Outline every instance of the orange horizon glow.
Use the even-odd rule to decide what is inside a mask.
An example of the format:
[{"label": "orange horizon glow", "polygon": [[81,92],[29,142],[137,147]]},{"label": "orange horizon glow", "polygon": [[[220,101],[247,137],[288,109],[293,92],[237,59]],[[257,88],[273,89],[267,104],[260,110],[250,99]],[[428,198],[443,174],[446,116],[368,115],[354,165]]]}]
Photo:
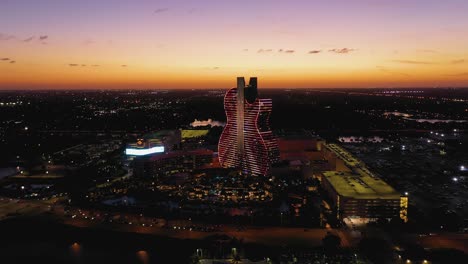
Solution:
[{"label": "orange horizon glow", "polygon": [[[42,1],[11,1],[0,10],[0,25],[8,25],[0,31],[0,89],[208,89],[233,87],[237,76],[257,76],[261,88],[355,88],[432,87],[468,87],[468,3],[464,1],[396,1],[379,0],[375,3],[363,0],[350,2],[337,0],[313,2],[299,0],[292,5],[286,1],[248,1],[224,2],[208,0],[196,4],[189,1],[114,1],[59,1],[46,0]],[[30,21],[34,21],[34,25],[28,26]]]}]

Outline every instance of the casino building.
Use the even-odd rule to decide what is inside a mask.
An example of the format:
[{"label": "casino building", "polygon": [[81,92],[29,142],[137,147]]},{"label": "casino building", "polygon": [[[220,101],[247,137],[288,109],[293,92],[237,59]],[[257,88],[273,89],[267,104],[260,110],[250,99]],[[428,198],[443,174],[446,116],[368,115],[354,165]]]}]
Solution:
[{"label": "casino building", "polygon": [[137,157],[134,161],[134,175],[138,177],[152,177],[157,178],[162,176],[166,176],[178,173],[190,172],[195,169],[202,168],[213,163],[213,151],[205,149],[197,149],[199,150],[183,151],[176,151],[144,157]]},{"label": "casino building", "polygon": [[407,222],[407,217],[408,197],[402,195],[385,182],[379,177],[371,172],[364,164],[353,156],[347,151],[335,144],[327,144],[323,150],[325,157],[333,170],[323,172],[321,182],[322,187],[329,195],[337,212],[337,218],[342,219],[349,217],[352,218],[358,218],[366,222],[378,219],[390,219],[398,217]]},{"label": "casino building", "polygon": [[137,140],[136,142],[127,144],[126,148],[125,153],[131,159],[135,157],[142,156],[152,155],[162,153],[173,150],[179,147],[181,143],[181,130],[161,130],[159,131],[153,132],[145,135]]}]

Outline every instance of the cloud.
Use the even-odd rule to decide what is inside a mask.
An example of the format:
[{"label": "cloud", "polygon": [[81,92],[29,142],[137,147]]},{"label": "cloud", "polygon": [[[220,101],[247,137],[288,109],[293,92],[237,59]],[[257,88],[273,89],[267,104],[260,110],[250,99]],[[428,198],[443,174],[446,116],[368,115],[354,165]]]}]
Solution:
[{"label": "cloud", "polygon": [[124,64],[122,65],[120,66],[122,67],[126,67],[128,66]]},{"label": "cloud", "polygon": [[4,34],[0,33],[0,40],[6,40],[15,39],[16,37],[14,35]]},{"label": "cloud", "polygon": [[437,63],[425,61],[406,60],[393,60],[393,62],[396,62],[404,64],[411,64],[428,65],[435,64]]},{"label": "cloud", "polygon": [[9,58],[1,58],[0,60],[3,61],[7,61],[11,59]]},{"label": "cloud", "polygon": [[222,68],[218,66],[213,66],[215,67],[203,67],[204,70],[218,70]]},{"label": "cloud", "polygon": [[30,37],[25,39],[24,38],[23,42],[32,42],[30,41],[34,40],[35,37],[33,36]]},{"label": "cloud", "polygon": [[321,53],[321,50],[312,50],[307,53],[309,54],[316,54]]},{"label": "cloud", "polygon": [[13,35],[3,34],[0,33],[0,40],[6,40],[15,39],[20,42],[25,42],[27,43],[32,42],[35,40],[36,40],[42,44],[47,44],[46,40],[50,39],[48,35],[40,35],[39,37],[33,36],[32,36],[25,38],[17,37]]},{"label": "cloud", "polygon": [[289,53],[290,54],[295,52],[295,50],[287,50],[279,49],[278,52],[281,53]]},{"label": "cloud", "polygon": [[452,59],[451,64],[461,64],[467,62],[463,59],[458,59],[457,60],[453,60]]},{"label": "cloud", "polygon": [[97,43],[95,41],[91,40],[85,40],[84,42],[83,40],[83,45],[91,45]]},{"label": "cloud", "polygon": [[90,65],[86,64],[72,63],[69,63],[71,64],[67,64],[71,67],[100,67],[100,65],[96,64],[88,64]]},{"label": "cloud", "polygon": [[387,68],[388,67],[380,66],[376,66],[376,68],[383,72],[390,74],[396,75],[407,76],[405,77],[410,77],[411,75],[406,73],[394,71]]},{"label": "cloud", "polygon": [[154,13],[156,14],[165,12],[169,10],[169,8],[159,8],[155,10]]},{"label": "cloud", "polygon": [[9,62],[11,63],[9,64],[15,64],[17,62],[13,60]]},{"label": "cloud", "polygon": [[259,53],[269,53],[273,51],[272,49],[260,49],[256,52]]},{"label": "cloud", "polygon": [[215,127],[213,126],[218,126],[222,127],[225,126],[225,123],[218,121],[210,119],[206,120],[199,120],[195,119],[190,125],[193,127],[202,127],[210,125],[210,126]]},{"label": "cloud", "polygon": [[245,52],[249,51],[249,49],[243,49],[244,53]]},{"label": "cloud", "polygon": [[355,49],[349,48],[344,48],[338,49],[334,48],[336,49],[331,49],[328,51],[333,53],[340,54],[347,54],[351,52],[355,51]]}]

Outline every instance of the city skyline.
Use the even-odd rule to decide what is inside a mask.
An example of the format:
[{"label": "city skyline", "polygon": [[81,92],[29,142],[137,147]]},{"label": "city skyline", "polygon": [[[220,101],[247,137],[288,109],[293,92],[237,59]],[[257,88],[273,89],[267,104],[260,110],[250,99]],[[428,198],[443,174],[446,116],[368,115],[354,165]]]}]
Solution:
[{"label": "city skyline", "polygon": [[139,89],[222,88],[231,87],[232,76],[253,75],[265,80],[260,86],[267,88],[345,88],[396,87],[468,87],[468,19],[466,12],[468,5],[466,1],[326,1],[254,1],[199,1],[195,3],[190,1],[49,1],[9,1],[2,3],[0,13],[0,69],[0,89]]}]

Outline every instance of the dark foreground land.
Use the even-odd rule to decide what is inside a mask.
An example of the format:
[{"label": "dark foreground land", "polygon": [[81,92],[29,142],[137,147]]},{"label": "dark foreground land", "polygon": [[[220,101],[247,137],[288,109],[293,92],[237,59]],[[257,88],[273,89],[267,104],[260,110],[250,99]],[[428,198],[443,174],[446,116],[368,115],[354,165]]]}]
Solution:
[{"label": "dark foreground land", "polygon": [[[51,264],[58,263],[197,263],[196,253],[197,249],[203,252],[204,258],[228,259],[232,258],[232,251],[234,247],[243,258],[264,263],[267,258],[271,259],[272,263],[280,263],[281,258],[289,258],[292,251],[285,246],[279,247],[266,246],[254,244],[246,244],[224,235],[215,234],[203,240],[177,239],[138,233],[122,232],[107,230],[100,228],[80,228],[49,221],[51,219],[38,217],[32,218],[21,217],[0,222],[0,232],[2,236],[0,243],[0,249],[1,263],[47,263]],[[321,247],[305,249],[295,248],[294,254],[300,254],[302,259],[321,259],[325,256]],[[354,256],[349,249],[342,249],[328,259],[335,259],[335,263],[349,263]]]},{"label": "dark foreground land", "polygon": [[0,224],[0,230],[2,237],[0,244],[1,263],[188,263],[196,245],[191,241],[184,241],[167,238],[162,239],[147,235],[124,233],[86,228],[79,228],[51,223],[41,220],[24,218],[7,221]]}]

